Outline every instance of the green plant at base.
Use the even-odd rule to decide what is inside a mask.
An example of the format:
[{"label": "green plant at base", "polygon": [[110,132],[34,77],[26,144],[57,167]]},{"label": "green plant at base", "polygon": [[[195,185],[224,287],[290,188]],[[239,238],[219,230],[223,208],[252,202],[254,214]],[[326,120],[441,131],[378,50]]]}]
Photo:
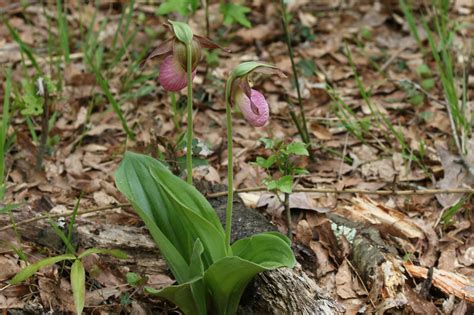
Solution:
[{"label": "green plant at base", "polygon": [[178,284],[159,290],[148,288],[147,292],[169,300],[174,303],[186,314],[205,314],[209,311],[219,314],[235,314],[243,291],[248,282],[259,272],[285,266],[294,267],[295,261],[288,239],[281,234],[272,232],[259,234],[236,242],[230,246],[226,243],[225,233],[215,211],[205,198],[192,186],[172,174],[164,165],[150,157],[133,153],[127,152],[115,175],[116,185],[131,203],[148,228],[161,253],[166,260]]},{"label": "green plant at base", "polygon": [[[299,142],[294,142],[286,144],[282,141],[276,141],[267,138],[263,138],[259,140],[264,144],[266,149],[270,149],[272,152],[270,156],[266,159],[259,156],[254,163],[265,170],[268,175],[263,181],[268,190],[275,192],[276,196],[284,206],[287,214],[288,228],[288,237],[292,239],[291,218],[291,214],[289,206],[289,194],[291,194],[293,187],[293,180],[295,175],[308,174],[307,170],[296,166],[293,156],[309,156],[309,153],[306,147],[306,144]],[[285,197],[285,201],[282,201],[278,193],[280,192],[284,193]],[[274,178],[275,173],[280,174],[278,178]]]},{"label": "green plant at base", "polygon": [[66,253],[61,255],[46,258],[39,261],[24,268],[19,272],[10,280],[10,284],[15,285],[26,280],[42,268],[61,262],[63,262],[63,268],[65,261],[72,261],[70,276],[71,287],[73,292],[73,296],[77,314],[81,314],[85,304],[85,270],[82,261],[82,259],[92,254],[104,254],[111,255],[120,259],[126,259],[127,255],[120,250],[114,249],[106,249],[90,248],[77,255],[76,253],[76,249],[72,242],[73,229],[80,203],[80,198],[78,198],[71,217],[67,230],[67,236],[62,230],[50,217],[49,222],[55,232],[66,246]]}]

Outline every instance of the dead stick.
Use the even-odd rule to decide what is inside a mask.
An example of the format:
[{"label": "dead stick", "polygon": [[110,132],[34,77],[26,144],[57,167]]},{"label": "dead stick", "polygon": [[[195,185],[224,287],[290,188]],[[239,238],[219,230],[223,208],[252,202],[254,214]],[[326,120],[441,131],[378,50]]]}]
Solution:
[{"label": "dead stick", "polygon": [[[72,210],[71,212],[62,214],[57,214],[49,215],[49,214],[36,217],[21,221],[0,228],[0,231],[4,231],[20,225],[24,225],[30,223],[42,220],[51,218],[66,217],[70,216],[74,213],[73,212]],[[77,216],[82,215],[90,213],[109,210],[113,209],[127,207],[132,205],[128,203],[124,203],[126,204],[115,204],[91,209],[80,211],[77,212]]]},{"label": "dead stick", "polygon": [[[413,190],[377,190],[373,191],[361,189],[346,189],[340,190],[332,188],[295,188],[292,192],[300,192],[323,193],[332,193],[336,194],[347,193],[357,194],[390,195],[418,195],[441,194],[463,193],[474,194],[474,188],[465,188],[443,189],[435,189]],[[253,187],[249,188],[238,189],[233,192],[237,193],[250,192],[266,191],[268,189],[265,187]],[[215,193],[210,193],[205,196],[209,198],[214,198],[224,196],[228,193],[226,192],[217,192]]]}]

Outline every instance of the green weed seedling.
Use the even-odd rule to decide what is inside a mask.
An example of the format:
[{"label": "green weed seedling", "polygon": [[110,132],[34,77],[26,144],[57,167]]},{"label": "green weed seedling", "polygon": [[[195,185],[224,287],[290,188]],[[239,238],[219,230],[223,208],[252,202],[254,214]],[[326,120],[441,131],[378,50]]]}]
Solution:
[{"label": "green weed seedling", "polygon": [[[66,246],[66,253],[59,255],[46,258],[25,267],[10,280],[10,284],[15,285],[21,283],[29,278],[42,268],[62,262],[64,268],[64,263],[67,261],[72,262],[70,273],[70,279],[76,311],[77,314],[82,314],[85,304],[85,294],[86,290],[85,283],[86,278],[84,266],[81,260],[92,254],[100,254],[111,255],[120,259],[125,259],[129,256],[122,251],[115,249],[108,249],[90,248],[85,250],[80,253],[76,253],[76,249],[72,241],[72,235],[76,217],[79,206],[79,200],[78,200],[72,214],[70,222],[67,228],[67,234],[59,227],[57,223],[50,219],[49,221],[54,230]],[[23,258],[27,258],[24,254]]]},{"label": "green weed seedling", "polygon": [[[301,142],[294,142],[286,144],[282,141],[276,141],[272,139],[263,138],[259,140],[264,144],[265,148],[271,150],[271,155],[267,158],[257,157],[254,164],[262,168],[267,172],[267,176],[263,180],[264,185],[266,186],[268,190],[273,191],[285,207],[287,215],[288,229],[288,237],[292,239],[291,214],[289,206],[289,195],[293,192],[294,176],[308,173],[306,169],[297,166],[295,157],[302,156],[308,156],[309,154],[305,144]],[[285,198],[283,202],[280,197],[280,193],[284,193]]]},{"label": "green weed seedling", "polygon": [[77,314],[82,314],[85,303],[85,270],[82,261],[82,259],[92,254],[102,254],[111,255],[117,258],[122,259],[128,258],[126,254],[119,250],[113,249],[106,249],[90,248],[77,255],[71,254],[64,254],[46,258],[35,263],[29,265],[23,269],[10,280],[10,284],[15,285],[21,283],[29,278],[42,268],[61,262],[69,261],[72,262],[70,273],[71,288],[72,288],[75,306]]},{"label": "green weed seedling", "polygon": [[[44,156],[48,153],[50,148],[58,141],[58,137],[52,138],[49,137],[49,131],[56,121],[57,113],[50,114],[50,109],[52,102],[58,94],[58,82],[54,81],[48,76],[33,76],[33,77],[21,80],[21,87],[14,89],[15,100],[14,98],[15,107],[20,110],[20,114],[24,117],[34,143],[38,144],[37,157],[37,161],[36,165],[37,169],[41,168]],[[41,136],[37,135],[36,127],[39,123],[41,127]]]}]

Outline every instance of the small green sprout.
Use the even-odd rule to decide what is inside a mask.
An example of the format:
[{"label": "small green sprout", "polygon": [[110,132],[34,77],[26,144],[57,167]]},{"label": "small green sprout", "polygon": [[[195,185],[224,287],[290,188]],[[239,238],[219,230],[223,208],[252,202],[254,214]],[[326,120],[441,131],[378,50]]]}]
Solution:
[{"label": "small green sprout", "polygon": [[291,215],[289,207],[289,194],[292,193],[295,176],[309,173],[306,169],[298,166],[296,156],[310,156],[305,143],[299,142],[294,142],[287,144],[282,141],[277,141],[267,138],[262,138],[259,140],[263,143],[265,148],[271,150],[271,155],[267,158],[257,157],[254,164],[264,169],[268,175],[263,181],[268,190],[275,192],[278,198],[280,198],[278,193],[281,192],[285,194],[285,199],[283,203],[287,212],[288,228],[288,235],[291,239],[292,232],[291,225]]}]

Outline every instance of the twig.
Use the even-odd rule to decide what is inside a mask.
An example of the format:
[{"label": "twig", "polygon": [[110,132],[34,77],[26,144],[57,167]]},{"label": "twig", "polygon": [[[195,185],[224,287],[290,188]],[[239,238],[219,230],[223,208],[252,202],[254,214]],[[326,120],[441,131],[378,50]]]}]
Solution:
[{"label": "twig", "polygon": [[[48,214],[36,217],[21,221],[0,228],[0,231],[4,231],[20,225],[24,225],[30,223],[46,219],[72,216],[74,212],[75,211],[70,211],[72,212],[61,214],[54,214],[52,215]],[[91,213],[96,212],[109,210],[113,209],[127,207],[132,205],[128,203],[124,203],[126,204],[116,204],[95,208],[81,211],[77,211],[77,216]]]},{"label": "twig", "polygon": [[4,287],[0,288],[0,292],[1,292],[7,289],[13,285],[9,284],[8,284]]},{"label": "twig", "polygon": [[[339,194],[344,193],[376,195],[421,195],[444,194],[451,194],[456,193],[461,194],[466,193],[470,194],[474,194],[474,188],[464,188],[442,189],[427,189],[415,190],[417,189],[409,190],[375,190],[375,191],[360,189],[346,189],[340,190],[333,188],[295,188],[293,192],[323,193],[330,193]],[[268,189],[265,187],[253,187],[249,188],[238,189],[234,190],[235,193],[250,192],[266,191]],[[215,198],[225,196],[228,192],[218,192],[214,193],[206,194],[206,197],[211,198]]]},{"label": "twig", "polygon": [[359,281],[362,285],[367,294],[368,298],[370,302],[374,308],[374,309],[376,308],[375,304],[371,298],[370,297],[370,293],[367,288],[364,282],[359,274],[355,268],[347,257],[344,257],[344,259],[355,274],[357,277]]},{"label": "twig", "polygon": [[390,65],[403,51],[409,47],[406,43],[405,45],[403,45],[392,55],[390,57],[382,66],[378,71],[378,75],[379,74],[385,71]]}]

